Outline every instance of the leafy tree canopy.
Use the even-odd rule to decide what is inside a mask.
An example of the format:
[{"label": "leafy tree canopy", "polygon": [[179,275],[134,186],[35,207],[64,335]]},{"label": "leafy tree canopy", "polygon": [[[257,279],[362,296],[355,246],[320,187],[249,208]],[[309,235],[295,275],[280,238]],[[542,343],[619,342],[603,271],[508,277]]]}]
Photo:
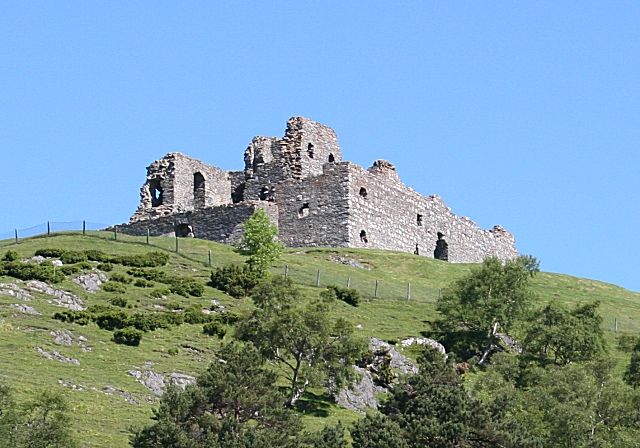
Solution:
[{"label": "leafy tree canopy", "polygon": [[268,268],[273,262],[279,258],[283,248],[282,244],[276,240],[278,231],[276,226],[270,220],[266,213],[263,209],[257,209],[252,215],[244,224],[244,233],[237,245],[237,250],[240,254],[248,256],[247,262],[251,269],[261,275],[265,274]]}]

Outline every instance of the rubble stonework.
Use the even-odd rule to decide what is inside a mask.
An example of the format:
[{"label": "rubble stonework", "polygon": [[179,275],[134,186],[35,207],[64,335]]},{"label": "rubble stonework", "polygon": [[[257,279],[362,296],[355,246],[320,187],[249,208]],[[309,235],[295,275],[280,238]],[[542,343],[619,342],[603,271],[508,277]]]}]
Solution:
[{"label": "rubble stonework", "polygon": [[403,251],[433,257],[439,232],[448,246],[448,262],[479,262],[488,256],[496,256],[504,260],[518,256],[513,235],[498,225],[484,231],[468,218],[456,216],[438,195],[424,196],[402,183],[394,166],[386,161],[377,159],[369,169],[342,160],[342,154],[335,131],[326,126],[302,117],[293,117],[288,122],[284,137],[254,137],[244,152],[244,171],[227,172],[179,153],[171,153],[147,167],[147,178],[141,189],[141,202],[129,223],[118,226],[121,232],[133,234],[192,236],[228,243],[236,241],[242,233],[242,223],[258,208],[263,208],[278,227],[280,240],[288,246],[362,247]]}]

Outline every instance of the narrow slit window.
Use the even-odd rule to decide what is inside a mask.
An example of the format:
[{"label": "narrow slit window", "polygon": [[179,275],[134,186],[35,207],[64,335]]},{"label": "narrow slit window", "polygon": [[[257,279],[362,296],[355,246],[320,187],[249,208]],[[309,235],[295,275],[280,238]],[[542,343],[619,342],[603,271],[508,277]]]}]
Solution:
[{"label": "narrow slit window", "polygon": [[311,143],[309,143],[307,147],[308,155],[310,158],[314,158],[314,145]]},{"label": "narrow slit window", "polygon": [[417,226],[423,226],[423,215],[421,214],[417,214],[416,221]]}]

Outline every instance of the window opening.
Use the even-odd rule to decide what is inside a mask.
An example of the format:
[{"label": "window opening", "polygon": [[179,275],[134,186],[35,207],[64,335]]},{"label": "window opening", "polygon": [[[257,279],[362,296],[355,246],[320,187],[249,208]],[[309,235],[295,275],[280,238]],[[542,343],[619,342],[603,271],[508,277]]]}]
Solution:
[{"label": "window opening", "polygon": [[360,233],[360,238],[363,243],[368,243],[368,240],[367,235],[365,230],[361,230]]},{"label": "window opening", "polygon": [[422,226],[423,224],[423,215],[421,214],[417,214],[416,222],[417,226]]},{"label": "window opening", "polygon": [[335,158],[333,154],[331,153],[330,153],[328,158],[328,162],[332,163],[335,162]]},{"label": "window opening", "polygon": [[298,211],[298,218],[303,218],[309,215],[309,205],[308,203],[304,203],[300,208]]},{"label": "window opening", "polygon": [[308,155],[310,158],[314,158],[314,145],[311,143],[309,143],[307,147]]},{"label": "window opening", "polygon": [[448,261],[448,243],[444,240],[444,236],[442,232],[437,232],[437,236],[438,238],[436,242],[436,246],[434,252],[434,258],[439,260]]},{"label": "window opening", "polygon": [[205,207],[206,203],[205,185],[205,177],[199,172],[194,173],[194,204],[195,208],[201,208]]},{"label": "window opening", "polygon": [[368,194],[366,188],[362,187],[361,187],[359,191],[359,195],[364,198],[367,198]]},{"label": "window opening", "polygon": [[151,195],[151,203],[152,207],[156,207],[163,204],[163,190],[158,180],[154,180],[149,183],[149,188]]},{"label": "window opening", "polygon": [[191,225],[184,223],[180,224],[175,225],[175,233],[176,237],[194,237],[193,229],[192,229]]},{"label": "window opening", "polygon": [[267,200],[269,192],[269,188],[265,186],[266,187],[262,187],[262,188],[259,195],[259,199],[262,200]]}]

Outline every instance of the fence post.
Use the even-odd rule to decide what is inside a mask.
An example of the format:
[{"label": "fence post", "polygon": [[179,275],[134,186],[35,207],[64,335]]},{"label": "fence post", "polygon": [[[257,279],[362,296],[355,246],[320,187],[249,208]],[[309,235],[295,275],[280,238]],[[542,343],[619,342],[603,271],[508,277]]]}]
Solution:
[{"label": "fence post", "polygon": [[86,234],[86,222],[87,221],[83,220],[82,229],[82,233],[84,237]]},{"label": "fence post", "polygon": [[351,286],[351,278],[349,275],[347,282],[347,288],[350,288]]},{"label": "fence post", "polygon": [[320,287],[320,270],[318,270],[317,273],[316,282],[316,286],[319,287]]},{"label": "fence post", "polygon": [[618,319],[616,316],[614,319],[614,330],[617,334],[618,330]]},{"label": "fence post", "polygon": [[49,237],[51,229],[50,225],[50,221],[47,221],[47,234]]},{"label": "fence post", "polygon": [[376,278],[375,283],[374,297],[377,298],[378,296],[378,281]]},{"label": "fence post", "polygon": [[288,278],[288,273],[289,269],[288,265],[285,265],[284,275],[285,279]]},{"label": "fence post", "polygon": [[408,282],[407,287],[407,300],[410,301],[411,299],[411,284],[412,283]]},{"label": "fence post", "polygon": [[148,227],[146,230],[146,244],[149,245],[149,242],[150,230]]},{"label": "fence post", "polygon": [[212,267],[212,252],[210,248],[208,251],[208,266],[211,267]]},{"label": "fence post", "polygon": [[118,241],[117,240],[117,226],[114,226],[114,240]]},{"label": "fence post", "polygon": [[178,237],[176,234],[175,239],[175,252],[178,253],[179,251],[179,246]]},{"label": "fence post", "polygon": [[15,230],[15,242],[17,245],[18,241],[18,232],[16,228]]}]

